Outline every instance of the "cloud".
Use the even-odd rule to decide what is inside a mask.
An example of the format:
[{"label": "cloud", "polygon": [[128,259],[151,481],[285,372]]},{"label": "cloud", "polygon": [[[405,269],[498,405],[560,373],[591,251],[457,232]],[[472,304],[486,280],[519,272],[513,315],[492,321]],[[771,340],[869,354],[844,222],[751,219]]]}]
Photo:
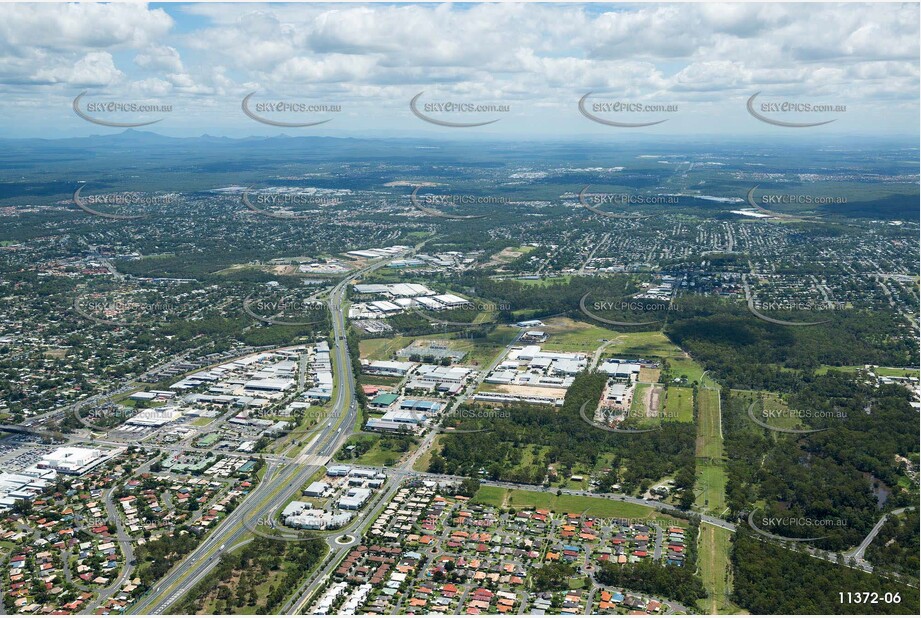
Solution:
[{"label": "cloud", "polygon": [[571,109],[584,92],[670,103],[736,103],[758,90],[806,100],[835,97],[853,105],[875,105],[896,100],[918,104],[918,4],[645,4],[641,5],[513,4],[374,4],[370,5],[276,4],[189,4],[153,8],[136,4],[0,5],[0,91],[24,93],[26,88],[47,89],[49,97],[73,98],[75,88],[96,88],[143,97],[186,99],[190,107],[219,109],[223,98],[229,113],[237,113],[239,97],[253,91],[323,99],[356,109],[371,105],[378,109],[404,109],[410,97],[424,89],[426,96],[514,104],[520,109]]}]

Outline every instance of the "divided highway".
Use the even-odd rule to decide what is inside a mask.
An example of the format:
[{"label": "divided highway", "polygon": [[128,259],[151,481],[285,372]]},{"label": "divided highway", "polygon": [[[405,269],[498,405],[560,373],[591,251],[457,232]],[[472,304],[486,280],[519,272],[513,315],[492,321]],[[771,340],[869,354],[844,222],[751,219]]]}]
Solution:
[{"label": "divided highway", "polygon": [[206,575],[218,563],[220,555],[228,548],[232,548],[262,522],[270,521],[274,513],[293,497],[313,474],[325,464],[350,435],[358,417],[358,407],[354,397],[355,383],[346,341],[346,319],[344,307],[344,297],[347,286],[353,279],[382,267],[387,261],[382,261],[351,274],[337,284],[330,293],[328,305],[332,316],[334,338],[331,347],[335,363],[334,409],[336,421],[321,429],[313,440],[293,462],[282,465],[275,461],[269,462],[263,479],[252,493],[191,553],[181,561],[144,597],[129,610],[133,614],[157,614],[164,613]]}]

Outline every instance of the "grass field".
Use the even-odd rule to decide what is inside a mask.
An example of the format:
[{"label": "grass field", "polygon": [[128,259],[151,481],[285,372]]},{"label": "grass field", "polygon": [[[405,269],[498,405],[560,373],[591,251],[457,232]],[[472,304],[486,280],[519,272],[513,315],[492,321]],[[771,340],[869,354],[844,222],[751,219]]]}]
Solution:
[{"label": "grass field", "polygon": [[720,515],[726,508],[725,490],[726,476],[723,458],[723,441],[720,432],[720,409],[719,392],[711,389],[698,389],[699,414],[697,424],[696,456],[697,460],[696,471],[697,481],[695,489],[696,500],[695,505],[700,510]]},{"label": "grass field", "polygon": [[719,392],[711,389],[698,389],[699,412],[696,451],[696,456],[700,458],[719,459],[723,457],[723,449],[720,422],[720,411]]},{"label": "grass field", "polygon": [[[541,345],[544,349],[555,351],[580,352],[592,355],[601,344],[603,339],[612,340],[619,338],[620,333],[587,323],[566,318],[551,318],[544,321],[545,326],[540,329],[549,335],[547,342]],[[613,345],[609,350],[617,347]]]},{"label": "grass field", "polygon": [[680,422],[693,422],[693,389],[684,387],[671,387],[666,390],[665,409],[665,417],[669,420],[676,420]]},{"label": "grass field", "polygon": [[442,436],[438,435],[434,440],[430,448],[415,461],[413,465],[413,470],[424,472],[428,471],[429,464],[434,453],[441,453],[441,444]]},{"label": "grass field", "polygon": [[730,531],[703,522],[700,527],[700,539],[698,553],[700,574],[709,597],[699,601],[698,608],[703,612],[710,615],[739,613],[739,608],[729,601],[729,595],[731,591],[731,574],[729,566]]},{"label": "grass field", "polygon": [[666,359],[670,366],[672,374],[676,377],[687,376],[689,382],[699,381],[704,371],[701,366],[687,355],[661,332],[653,332],[621,333],[617,336],[622,342],[607,350],[615,355],[630,358],[659,358]]},{"label": "grass field", "polygon": [[637,384],[635,388],[634,395],[631,403],[630,416],[632,418],[642,418],[646,416],[647,412],[645,400],[646,393],[652,385],[644,384]]},{"label": "grass field", "polygon": [[360,341],[359,350],[361,358],[367,358],[373,360],[390,360],[395,352],[405,347],[415,339],[414,337],[406,337],[399,336],[390,338],[383,338],[363,339]]},{"label": "grass field", "polygon": [[[879,376],[898,377],[919,377],[921,373],[918,369],[885,367],[874,367],[873,372]],[[816,370],[816,374],[823,375],[832,370],[844,372],[855,372],[860,369],[864,369],[864,366],[839,366],[841,367],[823,365]]]},{"label": "grass field", "polygon": [[498,326],[484,339],[475,340],[456,338],[454,334],[447,334],[413,337],[403,337],[363,339],[360,343],[360,354],[362,358],[368,358],[374,360],[390,360],[397,351],[409,345],[415,341],[433,341],[444,344],[450,348],[467,354],[461,362],[462,365],[487,366],[501,350],[511,342],[519,332],[519,328],[504,326]]},{"label": "grass field", "polygon": [[697,498],[694,504],[698,510],[718,515],[723,513],[726,509],[725,490],[727,475],[723,464],[702,463],[698,460],[696,468],[696,490]]},{"label": "grass field", "polygon": [[362,434],[350,438],[347,444],[355,444],[360,441],[368,441],[373,443],[370,449],[359,457],[351,459],[341,460],[347,464],[351,464],[375,466],[384,466],[391,462],[397,461],[407,453],[396,450],[386,448],[381,444],[387,440],[380,435],[372,434]]},{"label": "grass field", "polygon": [[543,492],[523,490],[513,490],[483,485],[474,497],[477,502],[498,507],[510,508],[542,508],[561,513],[581,513],[601,517],[650,518],[655,511],[649,507],[602,498],[584,496],[564,495],[557,496],[554,492]]}]

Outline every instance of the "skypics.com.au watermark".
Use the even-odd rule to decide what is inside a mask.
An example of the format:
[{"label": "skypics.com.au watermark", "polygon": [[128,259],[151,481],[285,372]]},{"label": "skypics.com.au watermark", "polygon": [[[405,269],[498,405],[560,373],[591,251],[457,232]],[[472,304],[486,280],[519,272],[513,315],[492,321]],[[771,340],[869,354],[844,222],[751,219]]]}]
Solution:
[{"label": "skypics.com.au watermark", "polygon": [[826,116],[833,113],[838,114],[847,112],[847,106],[842,104],[831,104],[800,101],[761,102],[756,105],[755,100],[762,93],[758,91],[747,100],[746,107],[750,115],[762,122],[776,126],[788,128],[806,128],[820,126],[835,122],[837,118],[819,120],[815,121],[795,122],[788,120],[781,120],[781,118],[791,118],[790,114],[798,114],[800,118],[814,114],[822,114]]},{"label": "skypics.com.au watermark", "polygon": [[284,296],[280,298],[255,298],[251,296],[244,299],[243,306],[244,312],[251,317],[266,324],[280,326],[310,326],[322,323],[326,318],[327,305],[321,301],[310,299],[301,299]]},{"label": "skypics.com.au watermark", "polygon": [[624,114],[654,114],[675,113],[679,111],[677,104],[650,104],[627,101],[598,101],[589,103],[588,99],[594,93],[590,92],[582,96],[578,103],[578,108],[581,114],[593,122],[611,127],[626,128],[634,128],[654,126],[665,122],[669,119],[659,119],[642,122],[630,122],[612,119]]},{"label": "skypics.com.au watermark", "polygon": [[778,325],[795,327],[812,326],[828,323],[829,319],[808,322],[788,320],[772,317],[762,313],[761,309],[769,310],[792,311],[826,312],[844,309],[846,305],[840,302],[830,301],[818,302],[805,302],[788,299],[773,300],[765,302],[756,299],[749,283],[747,275],[743,275],[742,282],[747,308],[754,316],[763,321]]},{"label": "skypics.com.au watermark", "polygon": [[[281,118],[302,114],[321,114],[325,115],[337,113],[341,113],[342,109],[341,105],[336,104],[308,103],[293,101],[279,100],[264,102],[253,102],[252,97],[257,93],[251,92],[241,101],[241,109],[246,116],[260,123],[276,127],[291,128],[298,128],[316,126],[330,122],[333,118],[326,118],[321,120],[301,121],[296,122],[283,120]],[[274,119],[271,115],[280,115]]]},{"label": "skypics.com.au watermark", "polygon": [[673,302],[654,299],[633,298],[629,299],[619,298],[615,300],[594,300],[589,308],[588,299],[592,293],[588,292],[580,298],[579,309],[583,314],[593,319],[606,324],[625,327],[650,325],[663,321],[662,317],[651,320],[636,321],[618,320],[611,319],[601,316],[596,312],[607,311],[618,311],[626,314],[630,312],[657,315],[665,311],[675,311],[679,309]]},{"label": "skypics.com.au watermark", "polygon": [[[478,302],[467,301],[442,311],[435,315],[423,312],[416,305],[411,309],[414,313],[432,323],[448,326],[456,326],[467,327],[482,326],[499,323],[499,312],[506,312],[511,310],[511,305],[506,303]],[[453,316],[460,315],[466,317],[466,315],[474,311],[478,314],[487,313],[493,317],[475,321],[465,321]]]},{"label": "skypics.com.au watermark", "polygon": [[[503,197],[448,194],[450,195],[418,195],[422,186],[416,186],[410,195],[410,202],[415,209],[427,215],[440,218],[458,220],[474,220],[483,218],[487,215],[459,215],[447,214],[425,205],[426,201],[440,205],[449,204],[453,205],[464,204],[505,204],[509,202]],[[467,201],[458,202],[457,197]]]},{"label": "skypics.com.au watermark", "polygon": [[796,422],[807,421],[813,419],[847,419],[846,412],[838,410],[833,411],[819,410],[790,409],[774,408],[764,408],[759,415],[755,413],[756,402],[752,402],[748,408],[748,415],[754,423],[766,429],[776,432],[794,434],[811,434],[826,431],[830,428],[808,429],[800,429],[779,427],[769,422],[770,420],[779,421],[787,420]]},{"label": "skypics.com.au watermark", "polygon": [[334,195],[294,193],[254,193],[248,189],[243,192],[241,197],[243,205],[249,210],[265,217],[284,220],[295,220],[316,219],[316,215],[301,214],[290,211],[291,207],[308,207],[319,208],[339,206],[343,203],[342,198]]},{"label": "skypics.com.au watermark", "polygon": [[[111,432],[124,423],[138,416],[143,414],[143,423],[149,426],[158,426],[178,420],[181,416],[173,409],[157,407],[142,409],[136,409],[110,404],[106,404],[101,406],[92,408],[87,414],[78,406],[74,408],[74,416],[78,422],[90,429],[100,432]],[[106,424],[99,424],[102,420],[111,421]]]},{"label": "skypics.com.au watermark", "polygon": [[[72,108],[76,115],[88,122],[103,126],[118,128],[132,128],[150,125],[160,122],[162,118],[147,120],[141,120],[141,118],[152,113],[160,114],[173,112],[173,107],[169,104],[152,104],[113,100],[82,100],[88,94],[85,90],[72,101]],[[114,120],[115,116],[125,120]],[[114,119],[108,120],[107,116]]]},{"label": "skypics.com.au watermark", "polygon": [[607,205],[669,205],[678,203],[678,198],[674,196],[652,196],[634,195],[622,193],[587,193],[590,185],[586,185],[578,194],[578,200],[582,207],[599,216],[616,219],[640,219],[645,218],[649,215],[641,215],[633,213],[629,214],[609,212],[601,209],[600,206]]},{"label": "skypics.com.au watermark", "polygon": [[[134,191],[121,192],[92,195],[82,195],[86,185],[80,185],[74,192],[72,198],[74,204],[81,210],[93,216],[111,220],[136,220],[150,217],[150,207],[167,205],[177,202],[179,196],[175,193],[161,194],[146,194]],[[122,208],[141,208],[143,212],[136,214],[124,214],[99,210],[95,206],[114,206]]]},{"label": "skypics.com.au watermark", "polygon": [[761,509],[758,507],[749,512],[747,520],[750,527],[757,533],[767,538],[780,541],[807,542],[819,540],[828,535],[814,536],[787,536],[769,532],[763,528],[775,529],[779,528],[790,529],[823,531],[829,528],[838,527],[847,527],[848,521],[840,518],[829,518],[817,519],[806,516],[774,517],[768,516],[756,517],[756,513]]},{"label": "skypics.com.au watermark", "polygon": [[163,324],[177,317],[181,308],[179,304],[161,300],[151,302],[129,298],[111,298],[95,293],[90,293],[78,297],[74,300],[73,307],[74,311],[82,317],[102,325],[123,327],[140,326],[150,326],[158,324]]},{"label": "skypics.com.au watermark", "polygon": [[499,121],[499,117],[486,120],[461,122],[457,120],[447,120],[448,117],[457,118],[467,118],[477,114],[486,115],[493,115],[499,113],[507,113],[511,111],[510,106],[505,104],[479,103],[464,101],[440,101],[420,102],[420,98],[424,95],[424,91],[414,96],[411,100],[409,105],[411,113],[421,120],[434,125],[451,128],[471,128],[489,125]]}]

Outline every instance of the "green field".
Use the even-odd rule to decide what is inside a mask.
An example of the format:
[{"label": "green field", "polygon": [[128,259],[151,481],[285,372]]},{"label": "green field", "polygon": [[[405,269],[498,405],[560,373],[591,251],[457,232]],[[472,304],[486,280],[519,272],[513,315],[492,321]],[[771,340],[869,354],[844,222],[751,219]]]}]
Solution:
[{"label": "green field", "polygon": [[668,420],[672,421],[676,420],[680,422],[693,422],[693,389],[685,387],[671,387],[666,390],[665,409],[665,416]]},{"label": "green field", "polygon": [[442,436],[440,435],[435,437],[430,448],[420,456],[413,464],[413,470],[421,472],[427,472],[432,457],[434,453],[441,453],[441,444]]},{"label": "green field", "polygon": [[544,349],[555,351],[580,352],[591,355],[602,344],[602,340],[613,340],[619,337],[620,333],[587,323],[566,318],[553,318],[545,321],[545,326],[540,328],[549,335],[547,342],[541,345]]},{"label": "green field", "polygon": [[361,441],[372,442],[371,448],[359,457],[341,460],[345,463],[351,464],[375,466],[384,466],[391,462],[399,461],[400,458],[412,452],[412,447],[409,452],[404,452],[386,447],[384,444],[389,442],[388,437],[375,434],[361,434],[356,436],[352,436],[346,444],[355,444]]},{"label": "green field", "polygon": [[[875,367],[871,369],[877,376],[898,377],[919,377],[921,373],[918,369],[886,367]],[[816,374],[823,375],[827,373],[831,370],[843,372],[855,372],[859,370],[863,370],[864,366],[838,366],[822,365],[816,370]]]},{"label": "green field", "polygon": [[631,418],[641,418],[645,417],[647,412],[645,404],[645,396],[651,385],[645,384],[637,384],[635,388],[633,399],[631,405],[630,414]]},{"label": "green field", "polygon": [[705,523],[701,523],[698,553],[700,575],[709,596],[699,601],[698,608],[703,612],[710,615],[739,613],[739,608],[728,599],[731,592],[731,574],[729,556],[731,531]]},{"label": "green field", "polygon": [[603,517],[650,518],[655,511],[650,507],[603,498],[569,495],[565,494],[558,496],[553,492],[545,492],[522,490],[511,490],[497,487],[483,486],[473,498],[477,502],[498,507],[523,509],[528,508],[542,508],[561,513],[585,513],[592,516]]},{"label": "green field", "polygon": [[719,515],[726,509],[725,486],[727,478],[723,458],[723,441],[720,432],[720,411],[719,390],[703,389],[698,390],[699,415],[697,421],[696,458],[697,456],[696,472],[697,480],[695,490],[696,499],[695,504],[698,510]]},{"label": "green field", "polygon": [[359,351],[361,358],[367,358],[373,360],[390,360],[396,352],[410,344],[416,338],[410,337],[397,336],[392,338],[384,338],[362,339],[360,342]]},{"label": "green field", "polygon": [[660,358],[668,361],[672,375],[676,377],[687,376],[689,382],[699,381],[704,372],[703,368],[691,358],[661,332],[618,333],[619,344],[608,348],[607,352],[620,357],[635,358]]},{"label": "green field", "polygon": [[[512,342],[520,331],[517,327],[497,326],[483,339],[474,340],[455,338],[454,334],[441,334],[433,336],[403,337],[363,339],[360,343],[360,354],[362,358],[368,358],[374,360],[390,360],[396,352],[416,341],[432,341],[444,344],[452,349],[466,353],[466,357],[458,364],[483,367],[488,365],[502,349]],[[376,383],[385,384],[376,377],[364,377],[365,383]]]},{"label": "green field", "polygon": [[565,276],[560,276],[537,279],[520,279],[514,280],[519,284],[531,287],[545,287],[552,284],[567,283],[571,280],[572,276],[570,275],[563,275]]}]

